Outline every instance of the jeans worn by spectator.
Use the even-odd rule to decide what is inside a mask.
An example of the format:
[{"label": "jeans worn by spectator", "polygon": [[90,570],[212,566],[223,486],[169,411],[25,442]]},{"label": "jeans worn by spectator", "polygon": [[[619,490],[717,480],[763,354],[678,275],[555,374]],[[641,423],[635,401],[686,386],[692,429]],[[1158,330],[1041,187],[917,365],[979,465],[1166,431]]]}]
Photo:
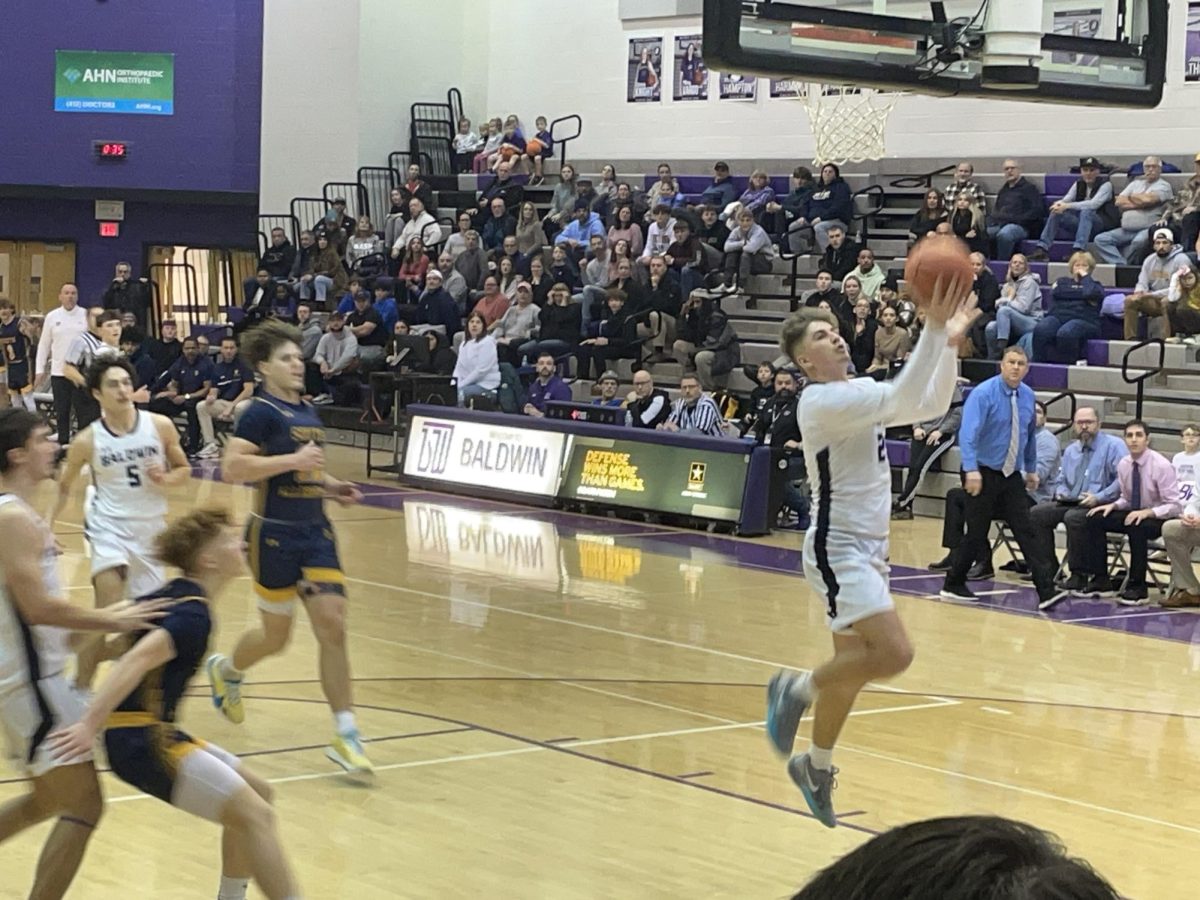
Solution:
[{"label": "jeans worn by spectator", "polygon": [[1099,233],[1094,240],[1098,257],[1104,262],[1117,265],[1123,265],[1144,255],[1150,241],[1150,229],[1128,229],[1120,227]]},{"label": "jeans worn by spectator", "polygon": [[1028,231],[1022,226],[1015,223],[1009,223],[1004,225],[987,225],[987,236],[994,242],[995,250],[994,260],[1009,261],[1020,242],[1028,238]]},{"label": "jeans worn by spectator", "polygon": [[1094,235],[1097,224],[1096,210],[1086,209],[1069,209],[1062,212],[1049,214],[1037,245],[1047,251],[1060,233],[1068,232],[1072,235],[1074,251],[1085,250]]}]

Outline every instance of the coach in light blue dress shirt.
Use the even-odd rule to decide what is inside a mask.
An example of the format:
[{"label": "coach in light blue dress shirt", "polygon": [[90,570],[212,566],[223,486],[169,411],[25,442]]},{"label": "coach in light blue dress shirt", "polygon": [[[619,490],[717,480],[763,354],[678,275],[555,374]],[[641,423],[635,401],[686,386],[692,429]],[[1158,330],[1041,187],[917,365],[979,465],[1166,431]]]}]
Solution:
[{"label": "coach in light blue dress shirt", "polygon": [[[981,466],[1000,472],[1004,465],[1010,446],[1011,430],[1011,396],[1014,391],[1000,375],[988,379],[972,390],[965,403],[959,438],[963,474],[979,472]],[[1016,470],[1029,474],[1037,473],[1037,442],[1035,430],[1035,395],[1033,390],[1022,382],[1015,387],[1018,413],[1018,433]]]}]

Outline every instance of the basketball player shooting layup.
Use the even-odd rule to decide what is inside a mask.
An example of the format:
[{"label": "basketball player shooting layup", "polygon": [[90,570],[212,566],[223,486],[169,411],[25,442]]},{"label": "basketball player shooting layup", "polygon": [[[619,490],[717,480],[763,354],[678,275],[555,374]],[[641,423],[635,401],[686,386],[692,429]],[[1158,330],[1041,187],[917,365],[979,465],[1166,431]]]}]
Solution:
[{"label": "basketball player shooting layup", "polygon": [[160,586],[137,602],[138,607],[164,602],[172,603],[163,618],[140,634],[108,674],[85,713],[74,723],[63,723],[47,740],[56,755],[67,759],[90,751],[97,735],[103,730],[108,761],[119,779],[186,812],[223,825],[220,900],[244,900],[251,877],[270,900],[299,898],[299,892],[284,853],[269,803],[271,790],[264,780],[248,771],[237,757],[215,745],[194,739],[176,727],[177,708],[204,656],[213,624],[211,606],[226,585],[244,572],[244,543],[225,510],[199,509],[175,521],[155,538],[156,556],[182,571],[182,576]]},{"label": "basketball player shooting layup", "polygon": [[[72,440],[58,484],[58,500],[50,521],[56,521],[67,504],[71,490],[84,464],[90,465],[94,492],[84,509],[85,533],[92,550],[91,572],[97,608],[104,608],[125,599],[145,594],[166,580],[160,565],[152,555],[155,537],[164,530],[167,507],[165,488],[187,482],[192,472],[174,424],[167,417],[137,409],[133,401],[135,376],[132,366],[126,359],[105,355],[93,362],[84,373],[88,391],[99,403],[102,415]],[[94,643],[78,653],[76,685],[81,688],[89,687],[104,648]]]},{"label": "basketball player shooting layup", "polygon": [[956,348],[979,313],[965,283],[938,281],[926,306],[926,326],[912,354],[894,382],[849,377],[849,351],[831,312],[803,308],[786,322],[781,335],[781,349],[810,379],[798,406],[808,473],[818,504],[814,525],[807,531],[803,552],[804,574],[813,590],[826,601],[835,655],[806,675],[781,670],[768,685],[766,727],[771,742],[783,757],[791,755],[799,722],[808,706],[815,703],[812,748],[789,759],[788,770],[817,819],[830,828],[837,824],[831,798],[836,771],[831,761],[833,747],[860,690],[871,680],[899,675],[910,665],[913,652],[888,590],[888,554],[890,475],[885,443],[885,428],[936,418],[949,408],[956,377]]},{"label": "basketball player shooting layup", "polygon": [[350,669],[346,641],[346,593],[332,526],[324,513],[323,502],[327,497],[345,505],[360,502],[362,495],[353,484],[328,476],[324,470],[324,426],[314,407],[303,400],[305,366],[300,347],[301,335],[294,327],[270,320],[243,333],[242,355],[264,381],[237,423],[222,462],[222,478],[231,483],[254,482],[257,496],[247,527],[250,560],[262,621],[261,627],[243,634],[229,657],[215,653],[206,663],[214,705],[234,724],[245,719],[240,690],[244,671],[265,657],[281,652],[289,641],[294,621],[294,598],[303,600],[319,647],[319,670],[322,687],[334,715],[335,735],[325,755],[348,772],[368,774],[374,770],[362,747],[353,711]]}]

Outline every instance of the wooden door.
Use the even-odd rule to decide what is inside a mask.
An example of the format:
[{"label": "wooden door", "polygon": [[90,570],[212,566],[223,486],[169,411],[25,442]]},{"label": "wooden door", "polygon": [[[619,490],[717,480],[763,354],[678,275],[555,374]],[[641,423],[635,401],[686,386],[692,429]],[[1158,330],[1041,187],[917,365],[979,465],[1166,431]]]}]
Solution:
[{"label": "wooden door", "polygon": [[43,314],[56,307],[59,287],[65,282],[74,282],[76,269],[76,247],[73,242],[11,241],[0,241],[0,296],[11,298],[21,314]]}]

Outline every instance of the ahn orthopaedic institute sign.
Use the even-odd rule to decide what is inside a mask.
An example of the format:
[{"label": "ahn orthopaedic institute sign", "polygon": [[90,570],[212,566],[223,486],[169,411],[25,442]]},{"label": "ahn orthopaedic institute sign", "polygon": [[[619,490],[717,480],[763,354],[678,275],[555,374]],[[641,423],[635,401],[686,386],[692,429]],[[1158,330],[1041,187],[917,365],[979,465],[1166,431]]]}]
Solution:
[{"label": "ahn orthopaedic institute sign", "polygon": [[174,53],[156,53],[59,50],[55,53],[55,110],[61,112],[173,115],[174,83]]}]

